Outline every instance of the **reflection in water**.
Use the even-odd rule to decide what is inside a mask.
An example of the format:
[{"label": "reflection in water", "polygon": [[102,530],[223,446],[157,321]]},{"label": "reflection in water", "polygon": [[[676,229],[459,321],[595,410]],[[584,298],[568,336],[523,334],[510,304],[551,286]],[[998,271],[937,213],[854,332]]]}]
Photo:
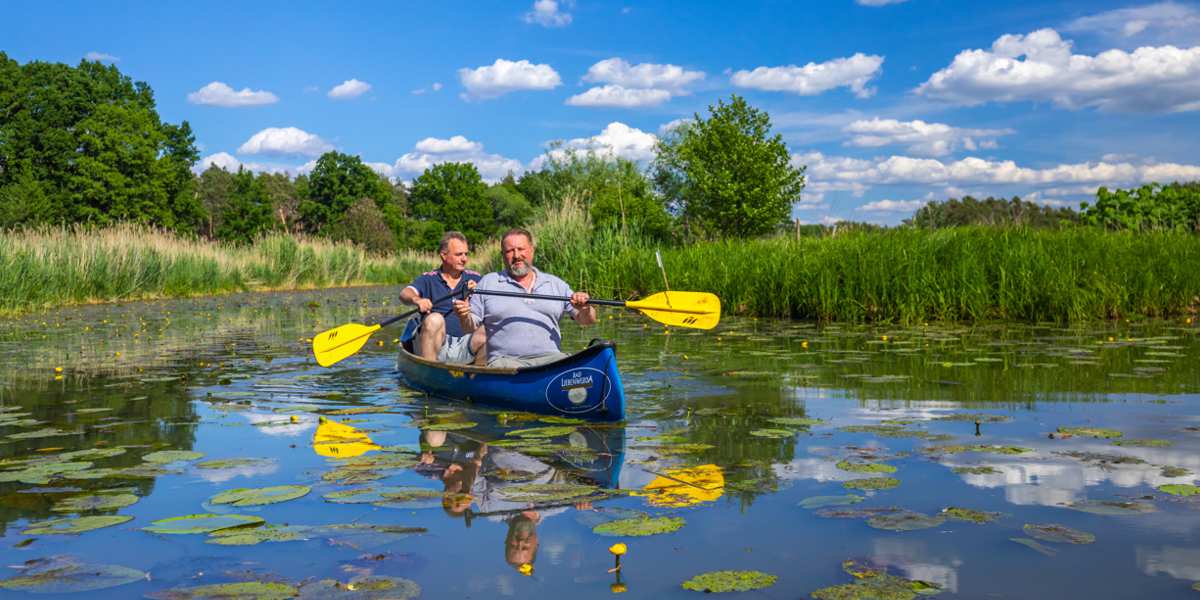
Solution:
[{"label": "reflection in water", "polygon": [[1200,549],[1192,548],[1165,546],[1156,549],[1148,547],[1137,546],[1135,555],[1137,565],[1146,575],[1153,576],[1164,573],[1177,579],[1192,581],[1200,581]]},{"label": "reflection in water", "polygon": [[718,465],[708,464],[689,468],[679,468],[669,469],[662,473],[647,471],[657,476],[644,486],[642,492],[633,492],[633,496],[647,496],[651,506],[678,508],[692,506],[705,502],[713,502],[722,496],[725,490],[725,480],[723,471]]},{"label": "reflection in water", "polygon": [[893,566],[902,571],[904,578],[935,583],[945,591],[952,592],[959,592],[958,569],[964,562],[956,557],[934,557],[924,542],[898,539],[876,539],[872,545],[873,549],[871,555],[872,562],[880,565]]},{"label": "reflection in water", "polygon": [[336,458],[347,458],[359,456],[369,451],[381,449],[378,445],[374,444],[367,434],[352,426],[341,423],[325,417],[320,417],[318,426],[314,432],[312,443],[312,447],[315,453],[321,456]]}]

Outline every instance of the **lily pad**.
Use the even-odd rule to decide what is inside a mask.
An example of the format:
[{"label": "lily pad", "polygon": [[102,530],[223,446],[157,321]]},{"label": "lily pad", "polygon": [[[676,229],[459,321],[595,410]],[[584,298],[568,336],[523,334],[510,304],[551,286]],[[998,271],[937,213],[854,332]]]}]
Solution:
[{"label": "lily pad", "polygon": [[359,550],[365,550],[393,543],[408,536],[426,533],[426,528],[389,525],[381,525],[362,523],[351,523],[320,526],[312,528],[312,534],[326,536],[332,539],[334,543]]},{"label": "lily pad", "polygon": [[1026,534],[1033,538],[1043,541],[1052,542],[1078,544],[1089,544],[1095,542],[1095,535],[1077,530],[1059,524],[1047,523],[1045,524],[1026,524],[1023,528]]},{"label": "lily pad", "polygon": [[946,415],[939,416],[934,419],[941,421],[966,422],[993,423],[1006,422],[1012,420],[1009,416],[1002,415],[971,413],[953,413]]},{"label": "lily pad", "polygon": [[510,431],[506,433],[507,436],[523,438],[550,438],[566,436],[576,431],[576,426],[550,426],[530,428]]},{"label": "lily pad", "polygon": [[1160,472],[1161,476],[1169,478],[1184,477],[1192,474],[1192,471],[1186,468],[1170,465],[1163,466]]},{"label": "lily pad", "polygon": [[764,429],[756,429],[749,432],[750,436],[779,439],[789,438],[795,435],[795,431],[784,429],[774,429],[766,428]]},{"label": "lily pad", "polygon": [[16,440],[35,439],[68,435],[73,435],[80,432],[74,431],[66,431],[51,427],[38,430],[6,435],[7,438]]},{"label": "lily pad", "polygon": [[1158,491],[1172,495],[1186,497],[1200,494],[1200,487],[1192,484],[1165,484],[1157,487]]},{"label": "lily pad", "polygon": [[1104,501],[1097,499],[1063,505],[1068,508],[1094,514],[1112,516],[1149,513],[1156,512],[1156,507],[1152,504],[1142,502],[1110,500]]},{"label": "lily pad", "polygon": [[55,519],[33,523],[21,533],[25,535],[75,534],[120,524],[130,521],[134,517],[125,515],[107,515],[103,516],[89,516]]},{"label": "lily pad", "polygon": [[836,465],[837,468],[845,471],[857,473],[893,473],[897,470],[894,466],[882,463],[857,462],[855,461],[841,460]]},{"label": "lily pad", "polygon": [[805,428],[824,424],[826,421],[821,419],[800,417],[774,417],[766,420],[769,422],[776,425],[787,427],[794,427]]},{"label": "lily pad", "polygon": [[209,502],[216,505],[225,504],[241,507],[273,504],[295,499],[305,496],[311,491],[311,487],[300,485],[284,485],[259,488],[238,488],[222,492],[210,498]]},{"label": "lily pad", "polygon": [[956,467],[952,469],[954,473],[961,474],[979,475],[990,474],[998,474],[1002,472],[993,467],[985,465],[979,465],[975,466],[968,466]]},{"label": "lily pad", "polygon": [[139,499],[137,495],[124,493],[117,494],[100,494],[77,496],[65,498],[55,503],[51,510],[55,512],[79,513],[79,512],[116,510],[136,503]]},{"label": "lily pad", "polygon": [[908,531],[931,528],[941,525],[945,521],[945,517],[940,515],[931,516],[911,511],[903,510],[893,513],[873,516],[866,522],[871,528],[892,531]]},{"label": "lily pad", "polygon": [[931,446],[924,449],[927,453],[936,454],[984,453],[992,454],[1009,455],[1018,455],[1033,452],[1033,450],[1028,448],[1013,446],[975,444],[973,445],[961,445]]},{"label": "lily pad", "polygon": [[1144,464],[1146,460],[1133,456],[1080,451],[1057,451],[1053,454],[1064,456],[1085,462],[1095,463],[1101,466],[1107,465],[1134,464]]},{"label": "lily pad", "polygon": [[777,576],[759,571],[745,571],[726,570],[704,573],[693,577],[681,584],[684,589],[709,593],[740,592],[767,588],[773,586],[777,580]]},{"label": "lily pad", "polygon": [[407,600],[419,597],[421,593],[421,586],[413,581],[403,578],[375,575],[355,577],[345,584],[332,579],[325,579],[303,585],[300,589],[299,599],[304,600]]},{"label": "lily pad", "polygon": [[239,582],[170,589],[149,594],[148,597],[160,600],[211,600],[239,598],[252,598],[258,600],[284,600],[296,597],[299,592],[298,588],[290,584],[275,582]]},{"label": "lily pad", "polygon": [[96,448],[66,452],[57,456],[61,460],[73,461],[76,460],[93,460],[118,456],[127,453],[126,448],[116,447],[114,448]]},{"label": "lily pad", "polygon": [[20,575],[0,580],[0,589],[4,589],[43,594],[60,594],[101,590],[147,579],[149,574],[138,570],[118,565],[78,563],[69,557],[56,557],[28,562]]},{"label": "lily pad", "polygon": [[477,427],[479,423],[466,421],[457,421],[455,422],[423,423],[420,428],[431,431],[453,431],[471,429]]},{"label": "lily pad", "polygon": [[671,533],[683,527],[685,520],[680,517],[659,517],[655,518],[641,517],[642,518],[620,519],[600,524],[593,528],[592,532],[603,536],[630,537],[637,537]]},{"label": "lily pad", "polygon": [[979,524],[989,523],[1001,517],[1000,513],[994,512],[979,511],[960,507],[948,507],[943,509],[942,513],[946,518],[959,521],[964,521]]},{"label": "lily pad", "polygon": [[514,502],[528,502],[532,503],[562,501],[591,496],[601,491],[598,487],[589,485],[565,483],[550,483],[546,484],[524,484],[501,488],[500,493],[507,499]]},{"label": "lily pad", "polygon": [[365,504],[383,502],[393,497],[402,497],[406,494],[420,494],[428,492],[438,497],[442,495],[439,491],[422,488],[414,488],[383,486],[379,487],[365,487],[331,492],[323,496],[327,502],[342,504]]},{"label": "lily pad", "polygon": [[375,471],[346,468],[341,468],[322,473],[322,480],[328,482],[344,485],[352,485],[370,482],[382,479],[388,475]]},{"label": "lily pad", "polygon": [[1111,443],[1114,445],[1124,447],[1143,447],[1160,448],[1169,447],[1173,444],[1169,440],[1159,439],[1129,439],[1127,440],[1116,440]]},{"label": "lily pad", "polygon": [[799,506],[808,509],[814,509],[835,506],[846,506],[860,503],[866,499],[862,496],[851,494],[846,495],[826,496],[816,496],[807,498],[799,502]]},{"label": "lily pad", "polygon": [[211,533],[206,543],[219,545],[236,546],[254,545],[265,542],[275,542],[298,541],[309,539],[310,527],[303,526],[265,525],[258,527],[241,527],[218,530]]},{"label": "lily pad", "polygon": [[1119,438],[1123,436],[1122,432],[1113,429],[1090,427],[1058,427],[1057,433],[1073,436],[1099,438],[1104,439]]},{"label": "lily pad", "polygon": [[941,587],[934,583],[918,580],[912,580],[888,574],[885,568],[866,565],[856,561],[843,561],[843,570],[858,580],[854,583],[828,587],[814,591],[810,596],[816,600],[911,600],[920,595],[936,595],[942,591]]},{"label": "lily pad", "polygon": [[175,462],[198,460],[206,455],[200,452],[179,450],[164,450],[150,453],[143,456],[142,460],[149,463],[158,464],[167,464]]},{"label": "lily pad", "polygon": [[214,514],[206,513],[188,515],[157,520],[142,530],[163,534],[188,534],[209,533],[225,529],[257,525],[266,522],[263,518],[257,516],[234,514]]},{"label": "lily pad", "polygon": [[900,485],[900,480],[890,477],[874,477],[872,478],[854,479],[843,482],[843,487],[848,489],[871,490],[879,490],[895,488]]}]

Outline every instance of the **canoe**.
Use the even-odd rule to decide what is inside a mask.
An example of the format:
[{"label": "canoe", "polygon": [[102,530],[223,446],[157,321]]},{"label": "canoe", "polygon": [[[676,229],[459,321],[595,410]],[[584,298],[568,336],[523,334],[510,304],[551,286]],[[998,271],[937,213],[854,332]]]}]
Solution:
[{"label": "canoe", "polygon": [[625,415],[625,397],[617,364],[614,343],[596,339],[586,348],[561,360],[541,366],[512,369],[490,368],[471,365],[452,365],[426,360],[413,353],[415,326],[411,321],[401,339],[397,365],[400,377],[407,386],[435,397],[489,405],[507,409],[557,415],[593,421],[622,421]]}]

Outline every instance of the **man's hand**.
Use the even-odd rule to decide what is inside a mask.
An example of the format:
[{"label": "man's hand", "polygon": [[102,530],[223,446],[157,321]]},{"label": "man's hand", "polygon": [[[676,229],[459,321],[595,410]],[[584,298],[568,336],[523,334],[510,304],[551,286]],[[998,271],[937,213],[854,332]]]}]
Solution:
[{"label": "man's hand", "polygon": [[424,298],[417,298],[414,302],[418,309],[420,313],[425,314],[429,314],[433,308],[433,304],[431,300]]},{"label": "man's hand", "polygon": [[470,319],[471,312],[469,301],[463,300],[453,300],[454,313],[461,319]]},{"label": "man's hand", "polygon": [[570,303],[578,310],[584,309],[590,299],[589,293],[584,292],[574,292],[570,299]]}]

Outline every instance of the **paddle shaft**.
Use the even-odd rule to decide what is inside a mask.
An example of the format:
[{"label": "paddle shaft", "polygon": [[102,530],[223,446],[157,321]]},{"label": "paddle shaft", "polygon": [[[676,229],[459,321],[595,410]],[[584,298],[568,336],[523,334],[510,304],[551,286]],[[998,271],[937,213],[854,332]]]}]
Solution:
[{"label": "paddle shaft", "polygon": [[[382,328],[401,320],[407,318],[416,313],[421,309],[415,308],[380,322],[377,324]],[[432,304],[435,305],[445,300],[460,294],[460,292],[451,292],[451,293],[432,300]]]},{"label": "paddle shaft", "polygon": [[[570,302],[570,297],[492,290],[475,289],[470,293],[519,298]],[[696,314],[704,314],[708,311],[702,311],[687,309],[676,309],[668,307],[628,307],[637,310],[647,310]],[[589,299],[587,304],[621,307],[627,307],[628,301],[593,299]]]}]

